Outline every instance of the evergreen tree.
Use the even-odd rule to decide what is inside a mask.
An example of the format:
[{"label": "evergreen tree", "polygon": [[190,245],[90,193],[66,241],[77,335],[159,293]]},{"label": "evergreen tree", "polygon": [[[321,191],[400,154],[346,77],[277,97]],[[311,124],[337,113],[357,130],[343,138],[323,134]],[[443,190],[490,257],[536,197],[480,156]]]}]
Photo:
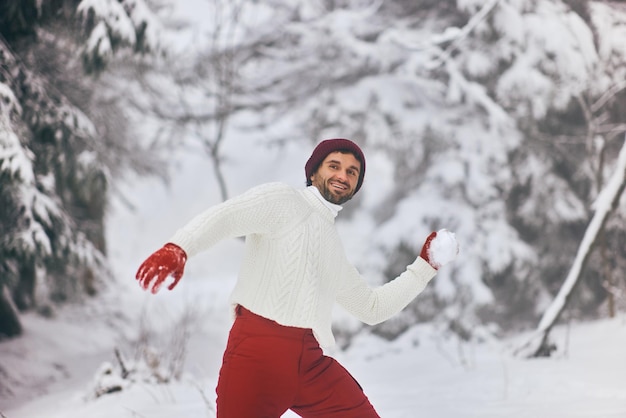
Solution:
[{"label": "evergreen tree", "polygon": [[[264,2],[214,0],[207,3],[206,39],[202,39],[153,76],[155,101],[137,100],[137,109],[152,113],[175,138],[200,138],[215,167],[224,198],[228,195],[223,171],[224,141],[239,134],[254,135],[269,146],[296,140],[315,142],[324,137],[345,136],[358,140],[368,152],[375,151],[378,164],[388,170],[377,174],[384,190],[366,189],[344,214],[361,220],[362,242],[372,242],[360,267],[381,282],[398,274],[397,269],[409,263],[418,251],[414,239],[444,225],[454,229],[463,246],[458,268],[443,270],[415,305],[376,331],[393,337],[416,321],[437,319],[464,336],[478,323],[498,323],[505,329],[532,324],[564,278],[593,209],[592,203],[615,162],[618,135],[624,127],[624,49],[623,36],[610,34],[622,27],[623,15],[614,2],[509,0],[416,1],[333,1],[275,0]],[[623,276],[625,258],[620,252],[610,264],[596,254],[591,258],[570,312],[593,316],[608,297],[604,270],[614,277]],[[604,238],[607,250],[624,239],[623,210],[619,209],[608,222]],[[161,92],[164,79],[175,92]],[[115,43],[90,43],[106,50]]]},{"label": "evergreen tree", "polygon": [[[124,119],[109,120],[98,113],[103,98],[92,91],[102,79],[88,78],[86,74],[100,75],[115,52],[125,48],[141,53],[156,49],[153,19],[142,0],[59,1],[9,0],[0,5],[0,141],[0,330],[0,336],[17,336],[21,330],[18,312],[36,307],[43,312],[50,312],[51,304],[97,292],[97,280],[107,276],[104,224],[107,196],[113,173],[137,160],[138,156],[111,155],[117,150],[134,148],[123,144],[129,139],[124,134]],[[145,164],[138,169],[151,169]],[[115,138],[110,132],[121,134]]]}]

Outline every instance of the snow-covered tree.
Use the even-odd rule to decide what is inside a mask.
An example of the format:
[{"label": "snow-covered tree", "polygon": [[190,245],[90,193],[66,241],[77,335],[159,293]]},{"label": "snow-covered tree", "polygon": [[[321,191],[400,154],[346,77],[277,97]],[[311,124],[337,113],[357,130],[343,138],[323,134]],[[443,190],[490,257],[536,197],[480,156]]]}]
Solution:
[{"label": "snow-covered tree", "polygon": [[617,207],[623,192],[626,187],[626,139],[622,147],[614,172],[605,187],[600,193],[594,205],[595,213],[586,230],[583,238],[579,245],[577,253],[570,270],[557,295],[543,315],[535,333],[518,351],[533,356],[549,356],[555,346],[549,340],[550,331],[555,325],[565,309],[579,282],[584,268],[599,240],[599,236],[611,214]]},{"label": "snow-covered tree", "polygon": [[[351,245],[360,269],[369,277],[385,282],[414,258],[426,233],[443,226],[456,230],[462,252],[454,267],[442,270],[417,303],[394,320],[375,330],[391,337],[417,321],[433,319],[465,336],[479,323],[498,323],[502,329],[533,324],[558,290],[592,214],[592,205],[615,161],[624,122],[624,76],[623,9],[614,3],[578,1],[516,0],[413,2],[404,0],[376,1],[351,0],[324,2],[277,0],[262,2],[234,2],[207,0],[203,35],[194,39],[194,46],[167,64],[170,71],[146,71],[146,81],[157,87],[151,100],[137,99],[136,107],[157,116],[177,138],[200,138],[216,166],[217,183],[225,184],[219,165],[226,156],[221,145],[242,135],[254,135],[269,144],[299,141],[309,146],[326,137],[351,137],[364,146],[372,168],[363,191],[344,214],[343,227],[352,229]],[[576,298],[571,299],[572,314],[594,315],[608,297],[602,277],[606,265],[596,254],[589,262]],[[624,237],[623,210],[616,210],[605,229],[605,241],[619,256],[611,268],[614,277],[625,270],[624,258],[615,243]]]},{"label": "snow-covered tree", "polygon": [[[549,302],[570,265],[591,213],[591,205],[619,146],[616,135],[623,123],[624,45],[618,32],[624,13],[613,5],[597,2],[470,0],[451,2],[361,1],[309,2],[293,0],[245,4],[240,16],[248,17],[232,43],[232,56],[236,58],[237,88],[231,91],[230,110],[257,109],[258,127],[266,130],[268,140],[305,137],[311,144],[325,137],[345,136],[358,140],[375,159],[380,178],[371,180],[349,214],[360,226],[355,241],[372,243],[361,252],[360,268],[383,281],[393,276],[418,253],[419,237],[442,226],[456,230],[463,249],[456,267],[442,270],[424,297],[394,323],[382,325],[398,330],[416,321],[435,317],[462,333],[478,323],[496,322],[505,327],[531,324]],[[591,262],[573,312],[591,315],[607,298],[599,277],[601,264]],[[610,230],[609,241],[623,235],[623,226]],[[271,126],[290,126],[278,133]],[[205,63],[210,66],[213,55],[207,53]]]},{"label": "snow-covered tree", "polygon": [[[115,108],[104,94],[96,94],[93,89],[105,80],[86,79],[85,72],[101,71],[115,49],[125,47],[142,52],[155,47],[154,26],[142,0],[119,1],[114,0],[45,2],[8,0],[2,3],[0,14],[0,95],[0,187],[2,191],[0,217],[0,335],[12,336],[20,333],[19,318],[15,312],[36,307],[43,311],[49,310],[51,302],[62,302],[85,293],[95,294],[97,281],[107,275],[104,217],[111,174],[138,161],[138,156],[112,155],[110,150],[133,149],[132,145],[125,145],[124,119],[110,119]],[[151,169],[145,164],[137,168]]]}]

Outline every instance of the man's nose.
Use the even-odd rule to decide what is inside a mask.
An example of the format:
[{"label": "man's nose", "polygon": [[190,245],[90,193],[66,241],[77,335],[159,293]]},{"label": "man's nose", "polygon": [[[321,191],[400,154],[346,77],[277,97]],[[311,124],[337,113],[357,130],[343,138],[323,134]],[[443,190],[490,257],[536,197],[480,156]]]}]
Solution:
[{"label": "man's nose", "polygon": [[348,178],[348,176],[347,171],[341,170],[340,169],[337,173],[337,175],[341,181],[347,182]]}]

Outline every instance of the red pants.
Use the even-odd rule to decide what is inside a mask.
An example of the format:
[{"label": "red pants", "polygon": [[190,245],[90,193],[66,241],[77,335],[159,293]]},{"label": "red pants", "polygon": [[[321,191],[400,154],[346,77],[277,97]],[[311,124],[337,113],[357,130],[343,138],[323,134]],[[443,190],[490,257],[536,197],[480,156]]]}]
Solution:
[{"label": "red pants", "polygon": [[230,332],[217,387],[217,418],[279,418],[289,409],[303,417],[380,418],[356,381],[335,359],[324,355],[310,329],[282,326],[271,320],[259,316],[238,305],[236,320]]}]

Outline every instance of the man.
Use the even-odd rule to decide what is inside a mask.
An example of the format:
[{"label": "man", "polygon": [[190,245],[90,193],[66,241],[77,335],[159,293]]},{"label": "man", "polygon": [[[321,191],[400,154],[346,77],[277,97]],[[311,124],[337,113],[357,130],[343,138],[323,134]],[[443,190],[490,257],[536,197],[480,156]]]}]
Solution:
[{"label": "man", "polygon": [[331,330],[332,308],[335,301],[366,324],[380,323],[401,310],[422,291],[440,266],[452,260],[459,250],[453,235],[443,230],[428,237],[418,258],[397,278],[379,288],[371,288],[347,260],[334,224],[335,217],[342,207],[362,186],[366,165],[365,157],[358,145],[348,139],[329,139],[318,144],[305,166],[307,188],[295,189],[279,182],[258,186],[239,196],[208,209],[175,233],[165,246],[153,254],[141,265],[136,276],[143,288],[156,293],[169,275],[173,276],[172,290],[182,276],[187,258],[207,249],[224,238],[246,236],[245,253],[238,279],[231,297],[235,320],[230,332],[217,385],[217,414],[219,418],[278,418],[289,409],[304,417],[368,418],[378,416],[358,383],[336,360],[323,354],[321,347],[331,347],[335,341]]}]

